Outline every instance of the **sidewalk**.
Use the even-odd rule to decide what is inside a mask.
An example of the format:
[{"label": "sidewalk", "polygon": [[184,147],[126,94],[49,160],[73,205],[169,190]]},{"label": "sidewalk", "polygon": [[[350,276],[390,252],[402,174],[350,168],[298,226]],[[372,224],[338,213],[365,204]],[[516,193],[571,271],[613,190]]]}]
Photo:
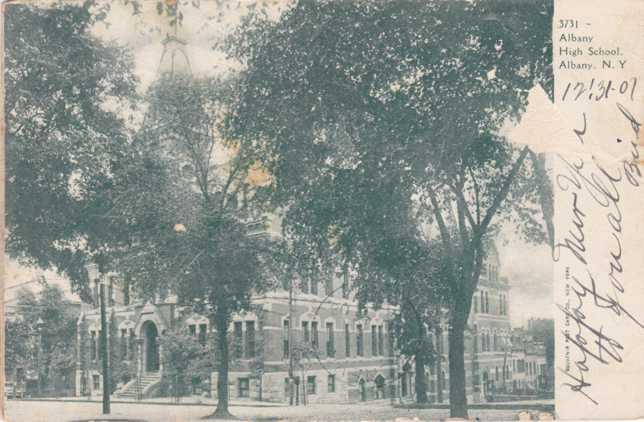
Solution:
[{"label": "sidewalk", "polygon": [[[116,404],[144,404],[167,405],[205,406],[216,406],[217,400],[213,398],[205,398],[197,396],[189,396],[185,397],[181,397],[179,402],[171,397],[157,398],[148,398],[140,400],[112,397],[110,402]],[[67,402],[72,403],[76,402],[85,403],[102,403],[101,397],[49,397],[12,399],[12,401],[28,401],[51,402]],[[236,401],[229,401],[229,407],[260,407],[273,408],[286,407],[286,404],[269,402],[264,401],[250,400]]]}]

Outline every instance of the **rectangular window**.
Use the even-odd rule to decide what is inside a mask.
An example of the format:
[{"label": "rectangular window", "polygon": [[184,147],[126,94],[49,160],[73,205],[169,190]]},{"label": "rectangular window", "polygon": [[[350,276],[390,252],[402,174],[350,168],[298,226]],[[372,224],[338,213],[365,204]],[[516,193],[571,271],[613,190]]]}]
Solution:
[{"label": "rectangular window", "polygon": [[121,360],[127,360],[128,356],[128,336],[127,329],[121,329],[120,332],[120,352]]},{"label": "rectangular window", "polygon": [[310,338],[309,323],[308,321],[302,321],[302,322],[303,342],[307,344],[310,342]]},{"label": "rectangular window", "polygon": [[239,378],[238,381],[238,397],[241,398],[248,398],[249,396],[249,378]]},{"label": "rectangular window", "polygon": [[349,295],[349,286],[348,271],[345,269],[343,273],[342,280],[342,296],[344,299],[348,299]]},{"label": "rectangular window", "polygon": [[356,327],[357,331],[356,336],[356,350],[357,356],[364,356],[364,337],[363,328],[361,324],[358,324]]},{"label": "rectangular window", "polygon": [[284,320],[283,323],[283,334],[282,332],[283,340],[283,357],[288,359],[289,355],[289,320]]},{"label": "rectangular window", "polygon": [[207,324],[200,324],[199,327],[199,333],[198,337],[199,339],[199,343],[203,346],[205,346],[207,337]]},{"label": "rectangular window", "polygon": [[481,309],[481,313],[485,313],[485,306],[484,297],[484,293],[482,290],[480,293],[480,300],[481,304],[480,309]]},{"label": "rectangular window", "polygon": [[91,336],[90,345],[90,352],[91,360],[97,360],[97,344],[96,333],[95,331],[91,331],[90,336]]},{"label": "rectangular window", "polygon": [[194,337],[195,335],[196,337],[196,325],[194,324],[190,324],[188,327],[189,331],[189,335]]},{"label": "rectangular window", "polygon": [[113,277],[110,277],[110,279],[108,287],[108,302],[109,306],[114,306],[114,294]]},{"label": "rectangular window", "polygon": [[473,329],[473,352],[476,353],[478,352],[478,337],[477,326],[478,325],[474,324]]},{"label": "rectangular window", "polygon": [[307,294],[309,293],[309,281],[307,280],[302,280],[300,284],[302,293]]},{"label": "rectangular window", "polygon": [[99,330],[98,332],[98,336],[97,341],[98,341],[97,348],[97,356],[99,360],[102,359],[102,347],[100,346],[102,331],[103,330]]},{"label": "rectangular window", "polygon": [[93,389],[95,390],[99,390],[101,389],[100,382],[100,375],[95,374],[92,376],[93,384]]},{"label": "rectangular window", "polygon": [[123,293],[123,304],[127,306],[128,305],[130,305],[130,282],[129,278],[124,280]]},{"label": "rectangular window", "polygon": [[246,331],[245,358],[251,358],[255,357],[255,321],[246,321]]},{"label": "rectangular window", "polygon": [[130,329],[129,332],[129,360],[134,362],[136,350],[136,338],[134,333],[134,329]]},{"label": "rectangular window", "polygon": [[308,395],[312,395],[316,394],[316,377],[314,376],[308,376],[307,379],[307,384],[306,386],[307,390],[306,390]]},{"label": "rectangular window", "polygon": [[327,321],[326,326],[327,337],[326,348],[326,353],[328,357],[334,357],[335,355],[335,347],[333,323]]},{"label": "rectangular window", "polygon": [[328,297],[332,297],[333,293],[333,277],[332,275],[328,275],[325,279],[325,295]]},{"label": "rectangular window", "polygon": [[327,392],[330,393],[334,393],[336,390],[335,379],[335,375],[331,374],[329,374],[327,378]]},{"label": "rectangular window", "polygon": [[234,340],[233,348],[234,352],[233,351],[234,358],[238,359],[242,357],[243,347],[243,329],[242,322],[236,321],[233,326],[233,330]]},{"label": "rectangular window", "polygon": [[474,386],[478,386],[480,385],[479,368],[479,363],[477,362],[473,362],[473,375],[474,373],[473,380],[473,384]]},{"label": "rectangular window", "polygon": [[349,324],[345,324],[345,357],[347,357],[347,358],[351,356],[351,348],[350,333]]},{"label": "rectangular window", "polygon": [[384,339],[383,326],[381,325],[382,326],[378,326],[378,351],[380,356],[384,356]]},{"label": "rectangular window", "polygon": [[[386,324],[387,330],[387,336],[383,339],[386,343],[388,353],[389,357],[394,355],[393,351],[395,346],[394,329],[394,325],[392,321],[390,320],[391,321],[387,321],[387,326]],[[430,337],[430,342],[432,341],[433,335],[432,333],[429,333]]]},{"label": "rectangular window", "polygon": [[318,323],[317,321],[313,321],[311,322],[312,336],[312,344],[313,348],[317,349],[319,346],[319,340]]},{"label": "rectangular window", "polygon": [[378,355],[377,342],[377,327],[376,325],[372,325],[371,330],[371,346],[372,356],[376,356]]},{"label": "rectangular window", "polygon": [[317,295],[318,293],[318,280],[316,279],[312,279],[310,282],[310,293],[314,295]]}]

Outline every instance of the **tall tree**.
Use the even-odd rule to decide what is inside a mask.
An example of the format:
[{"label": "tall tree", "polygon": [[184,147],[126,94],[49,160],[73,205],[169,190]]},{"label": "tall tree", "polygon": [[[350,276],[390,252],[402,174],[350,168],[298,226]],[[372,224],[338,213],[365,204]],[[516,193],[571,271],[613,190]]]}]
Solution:
[{"label": "tall tree", "polygon": [[55,269],[69,277],[74,291],[86,294],[87,276],[84,267],[88,254],[107,249],[115,233],[102,215],[101,207],[107,206],[99,192],[109,187],[113,173],[122,159],[127,140],[123,117],[116,114],[106,104],[126,106],[134,91],[136,80],[132,73],[132,59],[126,50],[105,44],[91,35],[92,26],[101,18],[92,13],[93,1],[75,5],[67,4],[50,7],[21,4],[8,5],[6,9],[5,92],[5,105],[7,128],[6,144],[7,250],[11,256],[31,265]]},{"label": "tall tree", "polygon": [[[263,177],[252,156],[246,155],[245,150],[221,135],[220,125],[234,92],[232,82],[227,80],[194,78],[190,76],[165,74],[148,91],[149,109],[144,123],[135,143],[142,161],[155,169],[142,180],[133,181],[121,191],[124,204],[119,213],[141,223],[133,226],[133,243],[119,262],[119,270],[132,280],[139,290],[149,297],[159,297],[175,291],[182,302],[193,304],[195,310],[208,316],[216,329],[216,359],[218,376],[217,383],[217,407],[212,417],[229,417],[228,404],[229,327],[233,313],[249,308],[251,295],[268,287],[272,279],[265,273],[271,261],[270,238],[263,236],[264,224],[252,205],[254,184],[262,182]],[[142,200],[140,195],[151,195]]]},{"label": "tall tree", "polygon": [[[412,216],[418,224],[430,227],[430,237],[439,241],[447,270],[439,280],[448,290],[451,416],[467,417],[464,360],[464,333],[485,252],[486,241],[502,221],[514,221],[531,240],[540,241],[544,238],[538,218],[540,199],[548,210],[548,185],[537,159],[527,148],[517,149],[498,133],[503,124],[517,121],[525,109],[528,92],[538,83],[552,89],[552,74],[549,62],[552,3],[546,0],[528,3],[490,2],[372,2],[298,1],[276,21],[251,16],[240,29],[231,52],[243,63],[242,95],[230,126],[236,138],[260,147],[259,155],[274,178],[268,194],[285,212],[284,227],[302,242],[317,243],[332,242],[335,252],[355,260],[365,259],[365,254],[373,252],[382,231],[397,232],[400,222]],[[383,301],[383,289],[371,288],[373,280],[357,280],[361,300]]]}]

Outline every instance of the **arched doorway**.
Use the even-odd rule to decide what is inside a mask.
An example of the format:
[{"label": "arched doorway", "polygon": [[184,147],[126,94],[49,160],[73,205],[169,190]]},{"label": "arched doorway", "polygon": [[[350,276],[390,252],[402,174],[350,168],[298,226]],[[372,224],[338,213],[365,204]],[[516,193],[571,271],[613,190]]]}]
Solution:
[{"label": "arched doorway", "polygon": [[361,378],[359,381],[360,399],[362,401],[366,401],[367,397],[366,387],[366,383],[364,379]]},{"label": "arched doorway", "polygon": [[382,399],[386,397],[385,394],[385,379],[381,374],[377,375],[374,381],[375,382],[376,390],[376,398],[378,399]]},{"label": "arched doorway", "polygon": [[153,321],[147,321],[142,325],[142,330],[144,341],[144,348],[143,353],[144,363],[144,368],[146,372],[155,372],[159,371],[159,364],[160,360],[159,358],[158,335],[158,330]]}]

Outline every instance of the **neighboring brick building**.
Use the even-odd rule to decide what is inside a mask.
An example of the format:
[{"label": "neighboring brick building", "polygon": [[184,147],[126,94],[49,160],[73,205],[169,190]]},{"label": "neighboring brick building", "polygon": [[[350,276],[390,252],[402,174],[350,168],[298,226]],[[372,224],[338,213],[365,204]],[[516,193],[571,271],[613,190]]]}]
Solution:
[{"label": "neighboring brick building", "polygon": [[[473,298],[465,339],[466,392],[470,403],[477,403],[495,400],[502,396],[530,393],[536,393],[537,379],[543,379],[542,374],[545,362],[545,352],[543,348],[535,347],[532,343],[519,345],[513,343],[512,330],[509,314],[510,285],[507,279],[500,276],[501,263],[495,247],[492,243],[481,272],[479,283]],[[447,402],[449,397],[448,336],[447,324],[443,324],[442,329],[436,330],[433,338],[434,348],[442,357],[426,369],[426,376],[428,383],[428,397],[431,402]],[[413,365],[407,365],[402,371],[400,391],[403,398],[414,399],[414,380]],[[521,369],[517,369],[518,362],[522,362]],[[532,372],[528,372],[528,360]],[[520,352],[526,356],[520,357]]]}]

